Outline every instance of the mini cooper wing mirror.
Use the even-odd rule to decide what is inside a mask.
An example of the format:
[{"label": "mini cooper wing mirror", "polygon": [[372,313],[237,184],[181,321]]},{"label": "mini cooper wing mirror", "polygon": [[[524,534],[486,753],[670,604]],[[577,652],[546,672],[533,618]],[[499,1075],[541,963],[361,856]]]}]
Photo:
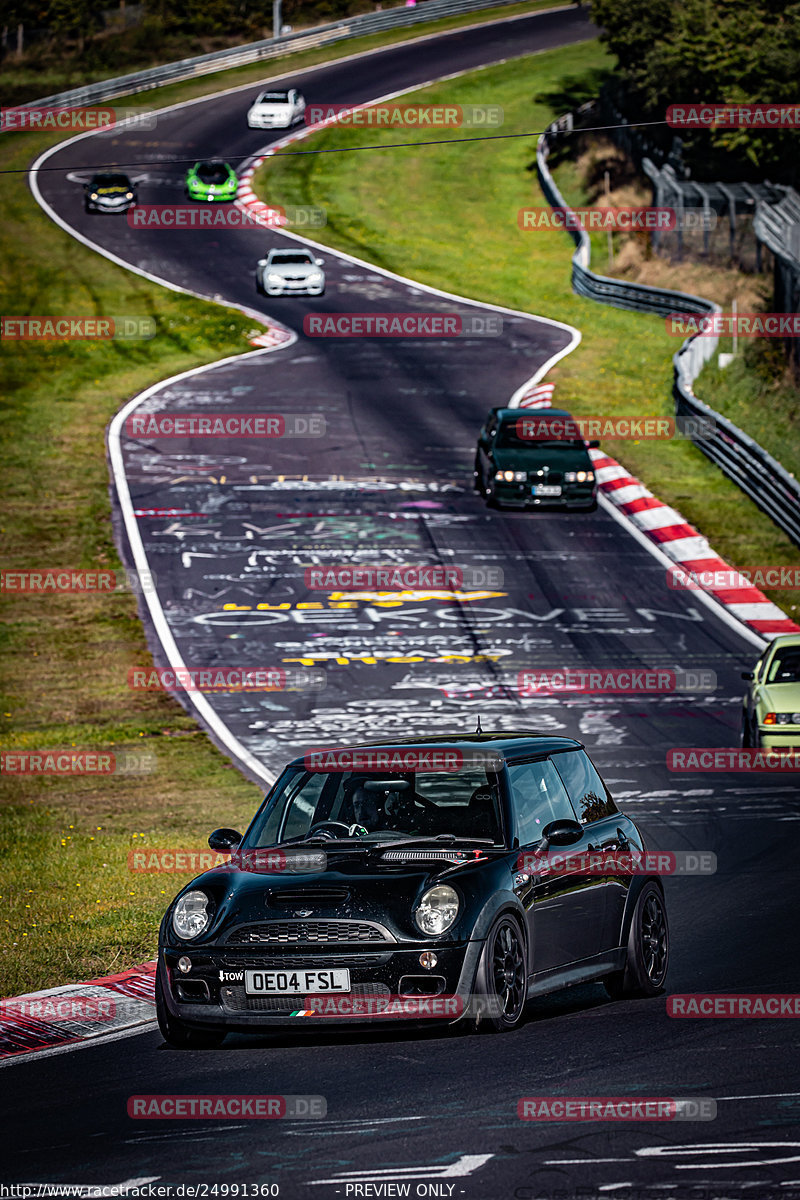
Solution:
[{"label": "mini cooper wing mirror", "polygon": [[745,671],[741,673],[741,679],[748,681],[752,681],[755,677],[753,671]]},{"label": "mini cooper wing mirror", "polygon": [[572,845],[581,839],[583,835],[583,828],[576,820],[568,819],[563,819],[550,822],[542,831],[542,839],[538,849],[542,851],[547,850],[550,845],[565,846]]},{"label": "mini cooper wing mirror", "polygon": [[222,852],[233,851],[240,843],[242,839],[242,835],[237,831],[230,828],[220,828],[213,831],[208,838],[208,844],[211,850]]}]

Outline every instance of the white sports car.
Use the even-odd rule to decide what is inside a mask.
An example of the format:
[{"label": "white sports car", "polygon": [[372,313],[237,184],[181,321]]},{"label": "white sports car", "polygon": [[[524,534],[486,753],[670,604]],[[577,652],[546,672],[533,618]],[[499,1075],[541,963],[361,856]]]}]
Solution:
[{"label": "white sports car", "polygon": [[325,290],[325,275],[321,269],[324,260],[316,257],[308,250],[297,250],[271,249],[265,259],[259,260],[256,273],[256,284],[258,292],[271,296],[294,293],[312,296],[322,296]]},{"label": "white sports car", "polygon": [[288,128],[303,119],[306,107],[306,101],[302,94],[295,89],[277,91],[265,91],[260,93],[248,111],[247,119],[249,128]]}]

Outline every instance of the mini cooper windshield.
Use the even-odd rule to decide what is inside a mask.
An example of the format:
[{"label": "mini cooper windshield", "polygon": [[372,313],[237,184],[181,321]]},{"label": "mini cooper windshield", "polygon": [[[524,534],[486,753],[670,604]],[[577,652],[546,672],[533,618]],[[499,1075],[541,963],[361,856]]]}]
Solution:
[{"label": "mini cooper windshield", "polygon": [[270,802],[257,816],[242,844],[244,850],[315,838],[332,839],[354,839],[379,845],[413,838],[426,839],[455,838],[504,845],[501,809],[497,777],[483,766],[451,772],[318,772],[291,767],[281,779]]}]

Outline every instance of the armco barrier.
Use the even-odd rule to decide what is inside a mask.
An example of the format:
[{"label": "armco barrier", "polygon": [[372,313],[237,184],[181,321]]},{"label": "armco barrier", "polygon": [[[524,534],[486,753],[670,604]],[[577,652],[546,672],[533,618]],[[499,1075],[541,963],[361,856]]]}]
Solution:
[{"label": "armco barrier", "polygon": [[[742,430],[696,397],[692,388],[703,366],[717,351],[718,337],[695,335],[685,341],[673,357],[673,392],[678,426],[689,434],[699,449],[726,473],[795,543],[800,544],[800,484],[785,468]],[[720,307],[711,301],[693,295],[599,276],[590,270],[590,238],[584,229],[576,228],[568,231],[577,245],[572,260],[572,288],[578,295],[617,307],[665,316],[673,312],[703,314],[721,312]],[[553,207],[568,208],[547,166],[552,139],[574,128],[574,115],[569,112],[551,124],[540,137],[537,146],[537,174],[547,202]],[[582,116],[589,105],[577,112]]]},{"label": "armco barrier", "polygon": [[449,16],[519,3],[519,0],[425,0],[412,7],[398,7],[353,17],[277,38],[271,38],[102,81],[32,101],[19,107],[85,105],[146,91],[163,85],[286,55],[303,49],[314,48],[350,38],[432,21]]}]

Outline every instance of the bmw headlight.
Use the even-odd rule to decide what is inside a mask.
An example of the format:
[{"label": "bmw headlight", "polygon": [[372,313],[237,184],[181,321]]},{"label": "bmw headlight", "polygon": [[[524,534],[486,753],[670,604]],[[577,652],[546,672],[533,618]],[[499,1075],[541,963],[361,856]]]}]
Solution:
[{"label": "bmw headlight", "polygon": [[459,908],[459,898],[455,889],[448,885],[436,885],[424,894],[414,914],[416,923],[422,932],[429,935],[439,935],[449,929],[456,919]]},{"label": "bmw headlight", "polygon": [[180,938],[188,940],[196,937],[206,929],[210,922],[211,916],[209,910],[210,899],[205,892],[198,890],[191,890],[183,895],[177,902],[173,911],[172,922],[174,930]]},{"label": "bmw headlight", "polygon": [[310,283],[315,284],[322,282],[323,276],[321,272],[317,271],[310,274],[308,278]]},{"label": "bmw headlight", "polygon": [[762,725],[794,725],[800,723],[800,713],[778,712],[769,712],[763,717]]},{"label": "bmw headlight", "polygon": [[267,278],[268,282],[272,284],[283,284],[283,278],[280,274],[274,273],[268,273]]}]

